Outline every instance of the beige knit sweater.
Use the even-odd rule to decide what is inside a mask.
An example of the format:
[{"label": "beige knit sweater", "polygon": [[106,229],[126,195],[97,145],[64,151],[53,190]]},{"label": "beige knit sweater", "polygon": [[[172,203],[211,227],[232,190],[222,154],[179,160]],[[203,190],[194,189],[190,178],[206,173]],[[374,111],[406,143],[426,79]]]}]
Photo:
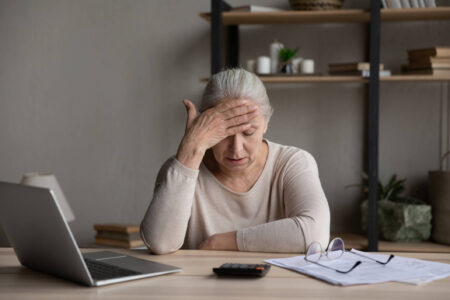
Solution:
[{"label": "beige knit sweater", "polygon": [[202,163],[199,170],[188,169],[174,158],[167,160],[160,170],[156,180],[153,198],[141,224],[141,235],[145,243],[154,254],[162,254],[172,252],[181,248],[193,249],[213,234],[233,231],[237,231],[237,243],[239,251],[280,252],[288,252],[303,253],[311,242],[318,241],[326,248],[329,239],[330,223],[330,215],[327,200],[321,186],[316,162],[309,152],[293,147],[285,146],[265,140],[268,144],[269,151],[266,163],[260,176],[252,188],[246,193],[237,193],[224,186]]}]

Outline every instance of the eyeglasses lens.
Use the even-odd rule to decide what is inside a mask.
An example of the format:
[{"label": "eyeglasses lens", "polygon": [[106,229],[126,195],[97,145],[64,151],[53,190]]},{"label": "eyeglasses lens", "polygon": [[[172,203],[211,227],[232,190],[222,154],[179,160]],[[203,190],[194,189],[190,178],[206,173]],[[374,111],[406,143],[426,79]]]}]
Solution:
[{"label": "eyeglasses lens", "polygon": [[314,261],[318,261],[320,258],[322,254],[322,249],[319,243],[313,242],[309,247],[306,254],[306,258],[309,260]]},{"label": "eyeglasses lens", "polygon": [[333,240],[332,240],[329,246],[327,251],[328,251],[327,255],[329,259],[336,259],[343,255],[344,251],[344,244],[342,239],[338,238],[337,238]]}]

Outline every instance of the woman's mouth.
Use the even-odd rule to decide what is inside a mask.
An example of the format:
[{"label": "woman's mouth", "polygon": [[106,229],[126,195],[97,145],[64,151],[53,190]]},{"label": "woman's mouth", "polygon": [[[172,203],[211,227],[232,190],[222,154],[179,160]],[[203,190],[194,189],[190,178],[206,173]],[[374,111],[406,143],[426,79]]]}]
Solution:
[{"label": "woman's mouth", "polygon": [[235,164],[240,164],[244,163],[245,159],[246,158],[231,158],[228,157],[226,158],[230,163]]}]

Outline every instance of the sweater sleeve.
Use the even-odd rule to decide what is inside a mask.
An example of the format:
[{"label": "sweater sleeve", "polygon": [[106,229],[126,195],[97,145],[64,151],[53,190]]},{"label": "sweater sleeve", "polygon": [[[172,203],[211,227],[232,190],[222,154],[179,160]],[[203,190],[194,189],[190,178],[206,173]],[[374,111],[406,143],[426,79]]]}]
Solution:
[{"label": "sweater sleeve", "polygon": [[190,218],[196,183],[199,172],[198,170],[189,169],[172,157],[161,167],[156,180],[153,197],[149,206],[141,223],[140,229],[141,237],[148,248],[155,254],[163,254],[172,252],[180,249],[183,244],[188,224]]},{"label": "sweater sleeve", "polygon": [[289,159],[283,171],[283,177],[282,184],[278,188],[283,189],[283,200],[286,218],[242,229],[237,231],[237,239],[238,249],[242,251],[277,252],[293,252],[300,253],[305,252],[308,245],[314,241],[318,242],[325,248],[328,242],[330,233],[330,214],[327,200],[320,182],[317,165],[312,155],[305,151],[299,151]]}]

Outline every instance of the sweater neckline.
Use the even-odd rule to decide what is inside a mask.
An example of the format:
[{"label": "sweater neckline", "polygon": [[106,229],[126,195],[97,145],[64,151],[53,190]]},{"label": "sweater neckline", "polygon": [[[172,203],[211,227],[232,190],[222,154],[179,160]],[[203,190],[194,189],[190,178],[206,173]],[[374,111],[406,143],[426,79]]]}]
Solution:
[{"label": "sweater neckline", "polygon": [[231,190],[230,188],[225,185],[219,180],[217,178],[206,166],[202,160],[201,164],[201,168],[205,169],[206,174],[210,177],[223,189],[233,194],[240,196],[245,196],[250,194],[254,191],[261,180],[262,177],[266,174],[269,167],[268,165],[271,160],[272,150],[272,143],[266,139],[264,137],[263,141],[264,143],[265,141],[268,146],[268,152],[266,161],[264,165],[263,170],[251,188],[246,192],[242,193]]}]

